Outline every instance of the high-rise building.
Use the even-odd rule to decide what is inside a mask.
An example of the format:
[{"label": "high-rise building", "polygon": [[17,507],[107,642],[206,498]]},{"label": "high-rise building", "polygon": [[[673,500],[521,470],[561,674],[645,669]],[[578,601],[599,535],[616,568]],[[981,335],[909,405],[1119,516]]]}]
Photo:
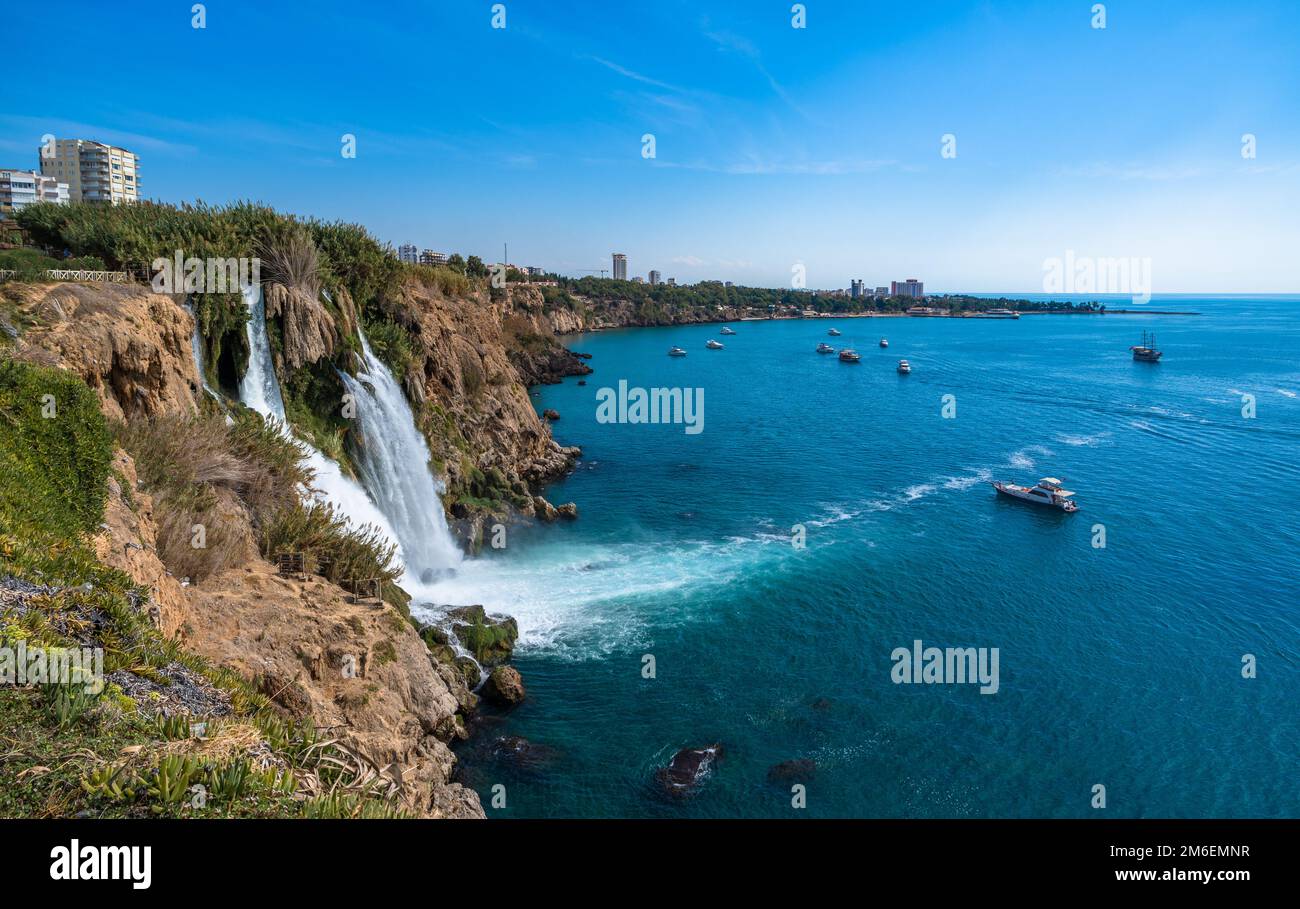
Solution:
[{"label": "high-rise building", "polygon": [[915,298],[922,298],[924,295],[922,282],[914,278],[909,278],[902,282],[891,282],[890,289],[891,296],[901,296]]},{"label": "high-rise building", "polygon": [[38,149],[43,174],[68,185],[70,199],[74,202],[103,202],[115,204],[139,201],[140,195],[140,163],[137,155],[125,149],[91,140],[79,139],[56,139],[52,144]]},{"label": "high-rise building", "polygon": [[625,254],[617,253],[612,253],[613,278],[617,280],[627,280],[627,258]]},{"label": "high-rise building", "polygon": [[676,286],[676,279],[672,277],[667,279],[666,284],[669,286]]},{"label": "high-rise building", "polygon": [[0,170],[0,213],[11,213],[38,202],[51,202],[57,204],[67,204],[70,198],[68,185],[34,171]]},{"label": "high-rise building", "polygon": [[854,300],[862,297],[864,293],[864,281],[861,279],[852,279],[851,284],[850,295]]},{"label": "high-rise building", "polygon": [[417,247],[412,244],[404,244],[399,247],[398,256],[401,261],[414,264],[419,263],[419,256]]},{"label": "high-rise building", "polygon": [[649,273],[649,285],[656,285],[660,283],[661,277],[660,271],[656,270],[651,270]]},{"label": "high-rise building", "polygon": [[874,295],[879,297],[883,297],[888,296],[889,292],[889,288],[885,286],[876,286]]}]

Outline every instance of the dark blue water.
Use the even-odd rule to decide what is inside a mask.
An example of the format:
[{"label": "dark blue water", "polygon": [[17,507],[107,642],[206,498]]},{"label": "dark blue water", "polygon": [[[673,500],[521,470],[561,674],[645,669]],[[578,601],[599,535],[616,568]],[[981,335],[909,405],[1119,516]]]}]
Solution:
[{"label": "dark blue water", "polygon": [[[1300,528],[1295,501],[1300,447],[1300,298],[1156,298],[1151,307],[1198,310],[1203,316],[1028,316],[1012,321],[889,318],[735,323],[736,337],[719,337],[716,326],[614,331],[570,339],[574,349],[592,354],[593,376],[542,390],[535,405],[560,410],[557,438],[586,452],[578,471],[546,494],[579,504],[580,521],[513,533],[507,549],[465,570],[454,594],[517,615],[525,641],[516,657],[531,697],[461,752],[486,806],[494,783],[506,785],[504,816],[1299,816]],[[626,378],[631,386],[704,388],[704,431],[691,436],[679,425],[613,425],[596,422],[596,391]],[[920,639],[926,646],[999,648],[999,691],[987,696],[972,685],[894,685],[890,652]],[[652,775],[679,747],[722,742],[727,755],[694,798],[674,802],[657,794]],[[1082,508],[1073,515],[998,498],[987,479],[1030,484],[1048,474],[1066,479]],[[537,766],[522,768],[484,756],[484,742],[508,733],[553,748]],[[790,785],[765,781],[772,764],[805,757],[817,763],[804,809],[792,809]],[[858,366],[812,352],[833,323],[863,356]],[[1133,362],[1127,348],[1153,328],[1166,355],[1158,366]],[[1093,785],[1106,786],[1106,811],[1090,808]],[[1242,678],[1243,654],[1257,659],[1258,677]],[[654,655],[656,678],[642,678],[643,655]],[[791,544],[793,526],[806,528],[806,549]],[[955,397],[956,418],[941,416],[944,395]],[[1254,395],[1255,418],[1243,417],[1243,395]],[[894,367],[905,356],[915,372],[901,377]],[[673,343],[688,349],[684,359],[664,355]],[[725,341],[723,352],[704,349],[708,337]]]}]

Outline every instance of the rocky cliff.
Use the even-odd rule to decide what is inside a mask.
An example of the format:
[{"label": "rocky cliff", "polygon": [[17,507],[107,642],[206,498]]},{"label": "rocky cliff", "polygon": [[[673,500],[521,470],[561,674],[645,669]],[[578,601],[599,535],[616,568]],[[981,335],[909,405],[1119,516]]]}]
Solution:
[{"label": "rocky cliff", "polygon": [[[477,794],[451,781],[455,759],[446,743],[465,729],[459,713],[474,702],[462,676],[434,658],[417,631],[399,611],[380,601],[359,601],[319,576],[282,577],[251,548],[242,564],[191,585],[172,575],[159,556],[158,518],[150,491],[140,486],[132,458],[119,450],[113,460],[105,514],[92,546],[101,563],[124,572],[149,595],[146,607],[154,624],[184,648],[251,681],[289,717],[311,719],[317,728],[340,741],[379,778],[388,779],[406,811],[427,817],[482,817]],[[5,287],[6,304],[27,328],[15,339],[11,357],[73,371],[97,392],[106,417],[124,422],[195,413],[201,398],[189,340],[193,323],[186,310],[171,299],[137,287],[62,285]],[[280,311],[303,310],[302,301],[280,298]],[[233,509],[228,519],[247,522],[252,517]]]}]

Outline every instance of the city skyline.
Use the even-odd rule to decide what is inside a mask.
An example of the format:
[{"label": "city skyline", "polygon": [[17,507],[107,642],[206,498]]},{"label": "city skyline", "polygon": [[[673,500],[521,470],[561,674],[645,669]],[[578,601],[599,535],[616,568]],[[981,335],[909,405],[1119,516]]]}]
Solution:
[{"label": "city skyline", "polygon": [[[0,168],[40,169],[36,150],[43,135],[87,137],[133,150],[149,164],[144,196],[168,202],[258,200],[292,213],[360,222],[395,249],[406,242],[494,260],[508,238],[517,258],[568,275],[608,267],[610,249],[625,250],[640,275],[652,268],[687,282],[714,279],[755,286],[790,286],[792,270],[801,265],[808,288],[841,288],[923,274],[930,292],[1041,292],[1044,260],[1068,255],[1149,259],[1153,293],[1295,291],[1292,255],[1300,234],[1291,212],[1300,207],[1300,81],[1280,77],[1298,66],[1288,52],[1300,30],[1300,14],[1288,4],[1268,1],[1228,24],[1211,4],[1110,5],[1105,29],[1093,28],[1087,4],[949,4],[927,11],[810,5],[804,29],[793,28],[787,7],[673,3],[627,12],[626,34],[609,36],[597,5],[580,3],[564,12],[523,0],[509,4],[504,29],[492,29],[489,6],[431,8],[399,3],[388,18],[356,18],[345,4],[324,2],[312,16],[233,3],[209,10],[203,30],[192,28],[190,14],[159,3],[137,17],[142,42],[210,56],[226,77],[198,87],[176,83],[143,56],[113,57],[122,90],[100,94],[83,84],[84,66],[108,62],[107,50],[87,35],[12,52],[18,86],[0,119]],[[254,67],[220,52],[254,26],[287,35],[277,51],[303,78],[268,86]],[[455,84],[434,103],[415,103],[400,85]],[[454,75],[484,56],[499,61],[483,79],[462,85]],[[340,59],[320,52],[354,31],[365,39]],[[19,8],[15,23],[36,26],[39,10]],[[342,156],[349,135],[356,157]]]}]

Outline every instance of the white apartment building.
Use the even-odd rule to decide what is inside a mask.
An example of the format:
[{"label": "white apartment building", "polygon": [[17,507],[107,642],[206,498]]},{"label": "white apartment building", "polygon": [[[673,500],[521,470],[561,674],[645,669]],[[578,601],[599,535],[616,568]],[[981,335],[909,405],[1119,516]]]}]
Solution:
[{"label": "white apartment building", "polygon": [[33,171],[11,170],[0,170],[0,213],[11,213],[38,202],[52,202],[56,204],[67,204],[70,198],[68,185],[55,179]]},{"label": "white apartment building", "polygon": [[625,254],[617,253],[612,253],[612,270],[613,278],[617,280],[627,280],[627,258]]},{"label": "white apartment building", "polygon": [[415,264],[419,262],[419,257],[418,248],[412,244],[404,244],[399,247],[398,256],[400,261]]},{"label": "white apartment building", "polygon": [[91,140],[79,139],[56,139],[52,146],[43,146],[37,151],[40,157],[42,174],[67,184],[71,201],[102,202],[116,204],[139,201],[141,189],[139,157],[128,150]]},{"label": "white apartment building", "polygon": [[421,252],[419,259],[419,263],[423,265],[438,266],[447,264],[448,256],[445,254],[426,249]]}]

